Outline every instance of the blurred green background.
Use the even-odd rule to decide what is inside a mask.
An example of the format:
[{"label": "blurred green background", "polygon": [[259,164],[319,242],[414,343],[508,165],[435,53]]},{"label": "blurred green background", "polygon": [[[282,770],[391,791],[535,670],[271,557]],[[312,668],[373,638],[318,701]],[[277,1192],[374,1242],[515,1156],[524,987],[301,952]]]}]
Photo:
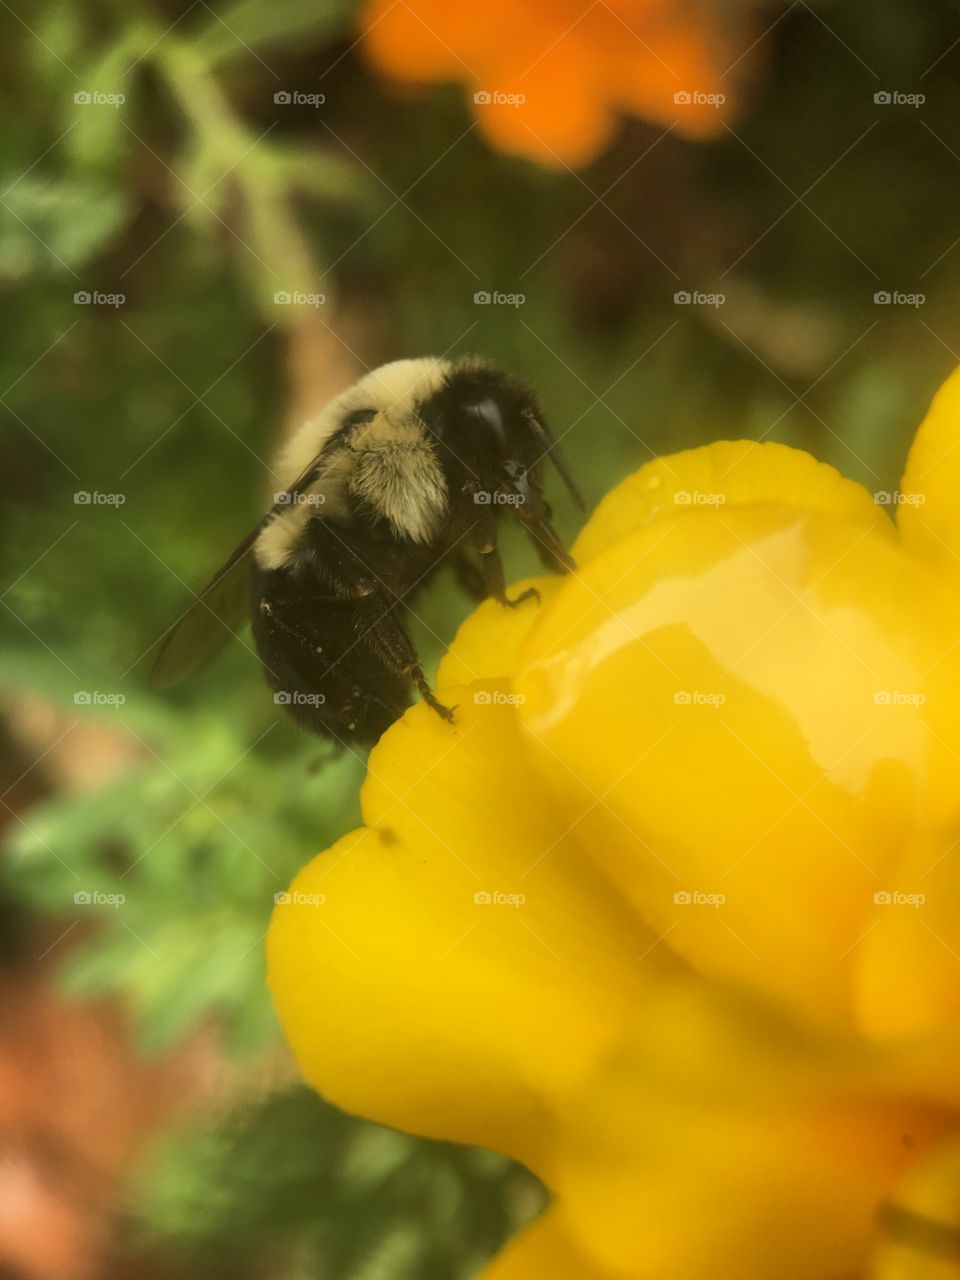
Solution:
[{"label": "blurred green background", "polygon": [[[543,1204],[535,1180],[496,1156],[406,1138],[340,1114],[297,1085],[265,996],[262,941],[275,895],[307,858],[356,823],[363,762],[304,737],[279,713],[242,644],[185,689],[161,700],[144,687],[151,648],[185,601],[257,519],[272,488],[268,461],[286,429],[367,368],[397,356],[482,352],[533,381],[590,502],[652,455],[723,437],[771,438],[804,447],[875,490],[893,490],[915,425],[959,351],[960,7],[896,0],[757,9],[753,68],[730,126],[702,144],[633,119],[588,169],[549,171],[490,149],[476,132],[462,86],[396,93],[368,68],[351,0],[231,0],[228,4],[53,0],[38,9],[6,4],[0,173],[2,587],[3,989],[8,997],[0,1047],[0,1186],[14,1167],[43,1250],[0,1224],[0,1275],[81,1280],[127,1275],[450,1279],[468,1275]],[[469,608],[453,582],[442,580],[416,603],[415,636],[431,667]],[[519,305],[477,304],[482,291],[523,295]],[[923,94],[921,106],[874,101],[880,92]],[[557,491],[558,524],[571,537],[577,517]],[[720,305],[675,300],[683,292],[724,296]],[[530,565],[517,541],[509,549],[515,575]],[[922,301],[877,303],[875,294],[922,295]],[[276,301],[276,294],[314,295],[314,303]]]}]

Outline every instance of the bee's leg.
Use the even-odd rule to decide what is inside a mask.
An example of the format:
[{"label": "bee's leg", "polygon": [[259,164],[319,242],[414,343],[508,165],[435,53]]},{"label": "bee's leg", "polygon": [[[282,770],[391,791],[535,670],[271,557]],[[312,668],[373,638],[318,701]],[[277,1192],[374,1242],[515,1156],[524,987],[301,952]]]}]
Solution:
[{"label": "bee's leg", "polygon": [[454,708],[448,707],[437,699],[424,675],[417,652],[407,632],[399,612],[400,602],[396,599],[390,599],[385,593],[377,592],[357,602],[355,621],[360,637],[373,651],[386,668],[395,675],[408,677],[413,681],[424,701],[445,720],[452,721]]},{"label": "bee's leg", "polygon": [[548,571],[558,573],[570,572],[576,570],[576,565],[559,538],[549,521],[549,516],[535,520],[520,520],[535,547],[541,562]]},{"label": "bee's leg", "polygon": [[485,577],[479,566],[474,560],[470,559],[466,551],[460,550],[456,555],[453,562],[454,571],[458,582],[464,591],[469,597],[477,602],[481,602],[487,597],[488,593]]},{"label": "bee's leg", "polygon": [[[291,624],[286,619],[288,612],[285,607],[278,605],[276,601],[261,599],[257,606],[260,613],[263,617],[269,620],[269,624],[286,634],[299,645],[311,651],[315,651],[315,637],[304,629]],[[284,601],[285,606],[290,601]]]},{"label": "bee's leg", "polygon": [[389,592],[347,537],[333,529],[328,520],[314,520],[308,529],[315,571],[319,580],[327,585],[342,599],[352,601],[357,643],[364,642],[391,675],[411,679],[426,703],[445,719],[452,720],[452,710],[437,700],[424,675],[417,652],[403,625],[400,599]]},{"label": "bee's leg", "polygon": [[487,593],[503,606],[511,608],[517,607],[529,599],[540,601],[540,591],[534,587],[525,588],[516,598],[510,598],[506,593],[506,588],[503,564],[498,550],[495,548],[491,551],[481,553],[481,564],[487,588]]},{"label": "bee's leg", "polygon": [[497,546],[495,523],[491,520],[478,526],[476,546],[480,556],[480,563],[486,595],[491,596],[502,605],[506,607],[516,607],[528,599],[540,600],[540,592],[535,588],[528,588],[515,598],[507,597],[503,563]]},{"label": "bee's leg", "polygon": [[338,532],[329,520],[313,519],[307,527],[306,540],[308,548],[302,567],[313,571],[318,581],[340,599],[350,600],[366,597],[383,589],[383,584],[346,531]]},{"label": "bee's leg", "polygon": [[450,723],[454,721],[455,707],[450,707],[440,702],[432,690],[419,667],[415,667],[411,674],[424,702],[434,710],[441,718]]}]

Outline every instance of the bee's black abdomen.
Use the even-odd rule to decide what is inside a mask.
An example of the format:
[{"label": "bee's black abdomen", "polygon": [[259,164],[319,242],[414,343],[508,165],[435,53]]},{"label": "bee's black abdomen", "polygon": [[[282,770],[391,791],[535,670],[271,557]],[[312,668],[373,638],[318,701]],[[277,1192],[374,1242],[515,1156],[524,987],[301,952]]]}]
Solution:
[{"label": "bee's black abdomen", "polygon": [[371,746],[393,722],[401,716],[411,700],[411,681],[388,672],[369,646],[357,621],[356,602],[337,596],[307,576],[287,570],[253,570],[251,612],[254,639],[267,682],[274,691],[275,700],[306,729],[337,741]]}]

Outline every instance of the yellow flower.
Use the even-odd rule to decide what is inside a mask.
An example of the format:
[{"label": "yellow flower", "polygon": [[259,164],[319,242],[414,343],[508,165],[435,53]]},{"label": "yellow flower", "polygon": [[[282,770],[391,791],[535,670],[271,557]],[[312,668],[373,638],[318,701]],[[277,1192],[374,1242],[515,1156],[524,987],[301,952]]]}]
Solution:
[{"label": "yellow flower", "polygon": [[543,602],[509,612],[488,601],[466,622],[438,674],[442,700],[459,708],[453,727],[419,704],[373,750],[362,797],[365,825],[311,862],[293,882],[291,903],[277,908],[268,941],[271,986],[283,1026],[307,1081],[343,1108],[403,1129],[507,1152],[538,1173],[553,1193],[551,1208],[489,1267],[486,1280],[714,1280],[943,1279],[960,1275],[960,371],[943,386],[918,434],[898,494],[873,496],[808,455],[776,444],[722,443],[657,460],[623,482],[602,503],[573,549],[580,569],[565,579],[538,580]]}]

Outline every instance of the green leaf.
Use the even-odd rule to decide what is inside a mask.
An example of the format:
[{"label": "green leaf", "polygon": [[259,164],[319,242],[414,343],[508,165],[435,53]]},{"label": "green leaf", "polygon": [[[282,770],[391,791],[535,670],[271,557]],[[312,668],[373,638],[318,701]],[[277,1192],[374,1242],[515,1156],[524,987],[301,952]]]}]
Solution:
[{"label": "green leaf", "polygon": [[296,42],[298,47],[328,40],[345,27],[355,6],[350,0],[256,0],[238,0],[221,15],[212,15],[208,24],[193,42],[195,51],[212,65],[249,55],[250,50],[259,51],[274,45]]},{"label": "green leaf", "polygon": [[0,214],[0,278],[21,279],[39,273],[63,275],[86,264],[107,246],[126,220],[130,207],[126,192],[116,185],[108,186],[91,179],[50,181],[32,174],[21,178],[7,191]]},{"label": "green leaf", "polygon": [[[110,47],[104,55],[89,63],[81,73],[69,106],[66,122],[71,128],[65,140],[66,151],[80,172],[112,170],[122,161],[134,140],[131,131],[137,72],[130,70],[146,47],[137,33],[128,31]],[[118,99],[116,103],[95,100],[85,101],[83,96],[96,94]]]},{"label": "green leaf", "polygon": [[151,1246],[172,1246],[183,1262],[205,1275],[235,1275],[239,1270],[264,1268],[272,1275],[328,1276],[343,1280],[454,1280],[470,1275],[518,1227],[536,1215],[545,1203],[542,1189],[532,1176],[500,1156],[477,1162],[475,1151],[401,1134],[341,1113],[305,1088],[295,1088],[198,1128],[195,1122],[163,1137],[150,1151],[134,1178],[131,1206],[135,1234]]}]

